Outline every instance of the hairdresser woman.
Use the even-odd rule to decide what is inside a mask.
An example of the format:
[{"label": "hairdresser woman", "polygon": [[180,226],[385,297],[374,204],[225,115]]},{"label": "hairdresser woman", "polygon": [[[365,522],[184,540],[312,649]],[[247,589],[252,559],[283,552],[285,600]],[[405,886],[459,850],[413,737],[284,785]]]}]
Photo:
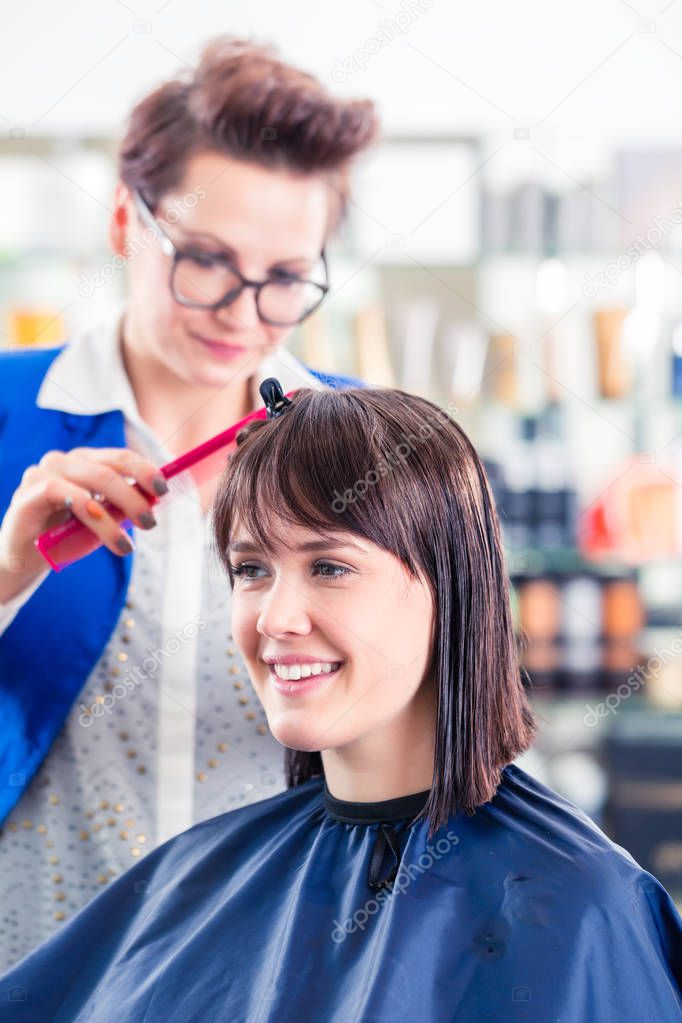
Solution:
[{"label": "hairdresser woman", "polygon": [[[226,453],[167,488],[158,467],[263,405],[257,385],[272,374],[288,389],[358,384],[353,378],[331,377],[303,365],[282,347],[291,330],[317,307],[328,289],[324,245],[346,206],[348,164],[377,134],[372,103],[334,100],[313,78],[279,61],[271,50],[236,40],[219,38],[207,47],[192,77],[167,82],[135,106],[122,144],[110,237],[113,251],[128,258],[128,299],[116,318],[61,349],[1,356],[0,363],[0,783],[0,973],[23,956],[145,853],[191,824],[285,789],[281,747],[274,741],[229,632],[229,608],[219,571],[209,558],[208,509]],[[103,541],[102,548],[58,574],[49,571],[32,544],[41,531],[72,513]],[[101,507],[107,498],[133,522],[132,540]]]}]

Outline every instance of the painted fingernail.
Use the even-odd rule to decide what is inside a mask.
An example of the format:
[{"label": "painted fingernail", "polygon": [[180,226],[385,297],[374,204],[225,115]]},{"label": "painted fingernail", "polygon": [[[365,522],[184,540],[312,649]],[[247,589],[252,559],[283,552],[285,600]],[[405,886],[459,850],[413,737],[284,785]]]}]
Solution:
[{"label": "painted fingernail", "polygon": [[121,553],[128,554],[132,552],[134,548],[133,543],[127,535],[121,535],[116,541],[116,546]]},{"label": "painted fingernail", "polygon": [[149,511],[145,511],[139,515],[139,524],[145,529],[150,529],[154,527],[157,523],[155,518],[153,514]]},{"label": "painted fingernail", "polygon": [[85,504],[85,509],[92,518],[99,520],[104,516],[104,510],[99,502],[91,498]]},{"label": "painted fingernail", "polygon": [[165,478],[161,476],[157,476],[152,479],[152,487],[157,496],[161,496],[167,493],[169,489]]}]

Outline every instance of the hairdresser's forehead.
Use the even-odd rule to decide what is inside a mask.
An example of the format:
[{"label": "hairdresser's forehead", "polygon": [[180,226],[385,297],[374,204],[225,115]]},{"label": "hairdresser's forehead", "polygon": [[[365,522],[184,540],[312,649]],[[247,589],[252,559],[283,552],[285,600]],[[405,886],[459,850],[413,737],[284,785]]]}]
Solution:
[{"label": "hairdresser's forehead", "polygon": [[314,175],[294,175],[284,170],[264,168],[254,164],[232,160],[221,154],[206,152],[197,154],[189,159],[179,191],[186,195],[201,187],[203,199],[190,205],[179,223],[186,231],[216,237],[240,254],[254,252],[255,247],[263,262],[289,259],[317,259],[322,245],[329,213],[329,194],[324,182]]}]

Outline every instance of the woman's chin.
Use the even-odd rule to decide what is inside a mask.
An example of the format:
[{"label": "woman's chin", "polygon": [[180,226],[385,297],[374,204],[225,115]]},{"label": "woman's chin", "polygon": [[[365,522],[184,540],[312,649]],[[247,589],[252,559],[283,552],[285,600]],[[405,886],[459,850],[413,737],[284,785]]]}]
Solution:
[{"label": "woman's chin", "polygon": [[181,376],[190,384],[197,387],[219,386],[231,381],[244,379],[255,371],[262,356],[261,350],[245,348],[241,351],[234,352],[223,355],[206,347],[194,339],[190,339],[191,345],[183,351],[182,367],[178,367]]},{"label": "woman's chin", "polygon": [[282,745],[294,750],[305,752],[317,752],[323,748],[320,738],[321,730],[308,726],[295,724],[291,722],[278,721],[280,722],[269,722],[270,731],[276,740]]},{"label": "woman's chin", "polygon": [[185,376],[192,385],[199,388],[208,387],[225,386],[226,383],[233,383],[241,379],[245,379],[257,369],[257,360],[251,359],[232,365],[224,365],[207,362],[198,363],[194,362],[188,365]]}]

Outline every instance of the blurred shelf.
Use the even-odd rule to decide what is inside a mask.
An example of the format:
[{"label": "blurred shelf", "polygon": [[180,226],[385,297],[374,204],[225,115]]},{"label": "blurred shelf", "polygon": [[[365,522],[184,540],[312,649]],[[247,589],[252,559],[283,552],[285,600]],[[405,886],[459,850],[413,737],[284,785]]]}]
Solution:
[{"label": "blurred shelf", "polygon": [[[514,549],[505,547],[505,552],[509,573],[512,579],[517,578],[521,579],[534,577],[538,575],[585,574],[597,575],[606,579],[619,577],[625,574],[632,574],[637,567],[615,559],[604,561],[587,559],[577,550],[569,548],[558,548],[554,550],[543,548]],[[666,558],[666,562],[675,561],[682,565],[682,554],[674,558]]]}]

